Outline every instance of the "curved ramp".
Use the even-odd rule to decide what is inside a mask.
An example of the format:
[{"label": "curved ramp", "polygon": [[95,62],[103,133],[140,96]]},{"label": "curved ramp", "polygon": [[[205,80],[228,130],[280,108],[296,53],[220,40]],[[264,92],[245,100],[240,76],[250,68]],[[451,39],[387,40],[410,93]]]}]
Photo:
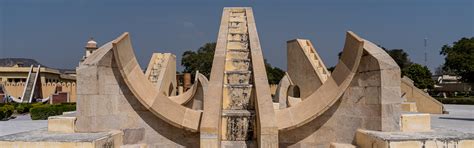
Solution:
[{"label": "curved ramp", "polygon": [[[342,95],[352,80],[358,68],[363,51],[364,41],[356,35],[349,31],[346,35],[345,45],[340,59],[332,75],[326,81],[323,85],[308,97],[301,102],[291,107],[283,109],[276,110],[276,114],[278,127],[279,130],[289,130],[304,125],[317,117],[323,113],[337,101]],[[293,65],[289,65],[290,68]]]},{"label": "curved ramp", "polygon": [[284,77],[281,79],[278,85],[274,98],[274,102],[278,102],[279,106],[279,109],[283,109],[287,107],[288,107],[287,100],[288,96],[288,92],[290,88],[293,84],[290,78],[289,77],[288,73],[285,73]]},{"label": "curved ramp", "polygon": [[[207,84],[207,78],[203,75],[198,72],[196,72],[195,78],[194,82],[195,82],[191,87],[191,88],[182,94],[181,94],[177,96],[172,96],[169,98],[179,104],[183,105],[189,102],[193,99],[195,95],[198,90],[198,85],[199,85],[203,86]],[[204,87],[200,87],[203,89],[204,89]],[[204,85],[202,84],[205,83]],[[203,77],[205,78],[202,78]]]},{"label": "curved ramp", "polygon": [[202,112],[187,108],[178,104],[163,94],[158,92],[153,85],[145,76],[139,65],[134,53],[128,33],[126,32],[112,42],[115,60],[120,70],[120,72],[126,84],[136,98],[149,110],[154,114],[165,121],[177,127],[186,129],[192,131],[198,131],[200,118]]}]

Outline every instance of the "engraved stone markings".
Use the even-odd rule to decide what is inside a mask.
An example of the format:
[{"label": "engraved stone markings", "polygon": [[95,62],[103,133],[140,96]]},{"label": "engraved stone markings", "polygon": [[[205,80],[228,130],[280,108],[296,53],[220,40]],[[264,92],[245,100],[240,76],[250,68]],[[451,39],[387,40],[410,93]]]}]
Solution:
[{"label": "engraved stone markings", "polygon": [[224,82],[222,114],[222,141],[250,141],[254,139],[255,113],[253,90],[253,83],[251,77],[252,73],[251,60],[249,55],[250,51],[248,36],[247,18],[245,9],[232,9],[230,12],[228,29],[229,29],[227,41]]},{"label": "engraved stone markings", "polygon": [[159,76],[161,72],[162,67],[163,67],[162,65],[164,61],[164,57],[159,57],[151,60],[155,60],[153,61],[153,65],[151,71],[151,72],[148,78],[153,84],[156,84],[158,81]]}]

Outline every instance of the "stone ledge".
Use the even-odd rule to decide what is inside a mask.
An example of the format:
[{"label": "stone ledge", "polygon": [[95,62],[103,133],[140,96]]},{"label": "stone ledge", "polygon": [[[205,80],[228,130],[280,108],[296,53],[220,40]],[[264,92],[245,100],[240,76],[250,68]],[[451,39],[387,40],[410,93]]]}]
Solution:
[{"label": "stone ledge", "polygon": [[75,131],[76,124],[75,123],[77,119],[76,117],[62,116],[53,116],[48,118],[48,131],[51,132],[70,133],[74,133]]},{"label": "stone ledge", "polygon": [[401,123],[400,130],[403,132],[427,132],[431,131],[431,121],[430,114],[420,113],[405,113],[401,115],[401,120],[400,118]]},{"label": "stone ledge", "polygon": [[77,147],[84,148],[107,147],[121,147],[122,143],[123,132],[119,131],[115,131],[94,133],[64,133],[48,132],[46,128],[42,128],[42,129],[19,133],[3,136],[0,137],[0,144],[3,148],[26,147],[46,148],[55,147],[64,147],[71,148]]},{"label": "stone ledge", "polygon": [[353,144],[339,143],[331,143],[330,146],[330,148],[356,148],[356,146],[352,145]]},{"label": "stone ledge", "polygon": [[442,147],[451,148],[468,148],[474,146],[474,133],[464,133],[449,131],[418,132],[386,132],[365,130],[359,129],[356,134],[355,140],[358,147],[367,148],[419,148],[423,147],[428,148]]}]

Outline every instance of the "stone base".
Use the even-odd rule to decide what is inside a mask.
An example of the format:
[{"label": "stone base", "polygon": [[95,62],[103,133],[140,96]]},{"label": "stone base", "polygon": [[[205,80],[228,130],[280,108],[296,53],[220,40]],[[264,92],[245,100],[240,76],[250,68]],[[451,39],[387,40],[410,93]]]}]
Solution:
[{"label": "stone base", "polygon": [[431,148],[435,148],[439,147],[450,148],[471,148],[474,144],[474,133],[455,133],[451,131],[422,132],[385,132],[365,130],[358,130],[356,134],[356,142],[358,147],[367,148]]},{"label": "stone base", "polygon": [[356,148],[356,146],[352,145],[353,144],[339,143],[331,143],[330,146],[330,148]]},{"label": "stone base", "polygon": [[119,131],[115,131],[95,133],[66,133],[48,132],[46,128],[43,129],[13,134],[0,137],[0,146],[3,148],[27,148],[31,147],[40,148],[94,148],[98,147],[117,148],[123,145],[123,141],[123,132]]},{"label": "stone base", "polygon": [[401,115],[401,125],[400,130],[403,132],[427,132],[431,131],[431,121],[430,114],[420,113],[406,113]]},{"label": "stone base", "polygon": [[74,133],[75,131],[75,123],[77,119],[76,117],[72,116],[63,115],[61,116],[53,116],[48,118],[48,131],[50,132],[69,133]]},{"label": "stone base", "polygon": [[257,146],[255,142],[253,141],[221,141],[221,148],[256,148]]},{"label": "stone base", "polygon": [[121,148],[146,148],[149,146],[146,144],[131,144],[129,145],[123,145],[119,147]]},{"label": "stone base", "polygon": [[407,112],[418,112],[416,107],[416,103],[414,102],[403,102],[402,104],[401,102],[401,107],[402,111]]}]

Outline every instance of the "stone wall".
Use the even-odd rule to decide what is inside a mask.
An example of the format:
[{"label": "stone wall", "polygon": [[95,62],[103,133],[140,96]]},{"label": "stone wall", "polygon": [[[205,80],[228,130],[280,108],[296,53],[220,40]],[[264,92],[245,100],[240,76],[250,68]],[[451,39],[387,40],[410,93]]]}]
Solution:
[{"label": "stone wall", "polygon": [[402,101],[400,97],[400,72],[399,68],[393,61],[387,54],[379,51],[369,50],[365,49],[358,71],[354,78],[342,97],[331,107],[325,113],[308,123],[296,129],[279,133],[280,147],[311,147],[320,146],[329,147],[329,143],[333,142],[348,143],[355,143],[354,138],[358,128],[382,131],[393,131],[399,129],[399,123],[400,111],[399,106]]},{"label": "stone wall", "polygon": [[77,132],[94,132],[107,131],[115,129],[124,131],[124,144],[146,143],[151,147],[199,147],[199,134],[185,131],[169,124],[155,115],[144,107],[131,92],[125,83],[115,62],[111,48],[111,45],[105,45],[96,51],[99,52],[90,56],[77,70],[78,89],[77,114]]},{"label": "stone wall", "polygon": [[[76,102],[76,83],[72,83],[68,82],[69,83],[61,82],[47,82],[49,83],[45,83],[41,84],[41,91],[43,98],[45,98],[50,97],[56,93],[57,86],[58,87],[60,87],[62,93],[63,92],[69,93],[69,98],[70,102]],[[25,86],[24,82],[13,83],[15,82],[5,82],[3,85],[5,89],[5,93],[16,98],[18,98],[22,96],[24,91]]]}]

